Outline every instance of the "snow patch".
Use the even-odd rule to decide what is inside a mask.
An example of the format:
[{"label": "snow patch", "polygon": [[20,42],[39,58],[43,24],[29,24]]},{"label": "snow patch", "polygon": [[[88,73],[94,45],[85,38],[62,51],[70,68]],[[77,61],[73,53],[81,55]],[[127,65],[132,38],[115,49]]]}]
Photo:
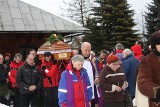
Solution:
[{"label": "snow patch", "polygon": [[3,104],[0,103],[0,107],[10,107]]}]

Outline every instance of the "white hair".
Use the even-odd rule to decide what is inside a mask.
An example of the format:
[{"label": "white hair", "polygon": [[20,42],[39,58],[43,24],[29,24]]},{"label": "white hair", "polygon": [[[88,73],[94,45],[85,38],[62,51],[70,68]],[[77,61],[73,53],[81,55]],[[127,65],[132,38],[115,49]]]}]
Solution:
[{"label": "white hair", "polygon": [[123,52],[127,54],[127,55],[132,54],[132,51],[129,49],[125,49]]},{"label": "white hair", "polygon": [[1,55],[0,53],[0,57],[3,57],[2,53]]},{"label": "white hair", "polygon": [[75,55],[70,59],[75,62],[77,61],[84,62],[84,57],[81,55]]},{"label": "white hair", "polygon": [[91,48],[91,44],[88,42],[83,42],[81,45],[81,50],[85,45],[89,45]]},{"label": "white hair", "polygon": [[117,43],[119,44],[116,44],[115,48],[118,50],[120,50],[124,49],[124,47],[121,43]]}]

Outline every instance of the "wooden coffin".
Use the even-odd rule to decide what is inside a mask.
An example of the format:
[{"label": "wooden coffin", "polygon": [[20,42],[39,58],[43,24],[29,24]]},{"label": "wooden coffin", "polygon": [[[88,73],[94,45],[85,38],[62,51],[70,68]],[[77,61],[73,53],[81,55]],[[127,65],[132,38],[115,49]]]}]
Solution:
[{"label": "wooden coffin", "polygon": [[56,60],[66,60],[70,59],[71,55],[71,49],[69,45],[68,44],[61,41],[57,41],[52,44],[49,42],[47,42],[41,46],[40,47],[37,52],[39,60],[40,60],[44,57],[44,53],[47,52],[51,52],[51,53]]}]

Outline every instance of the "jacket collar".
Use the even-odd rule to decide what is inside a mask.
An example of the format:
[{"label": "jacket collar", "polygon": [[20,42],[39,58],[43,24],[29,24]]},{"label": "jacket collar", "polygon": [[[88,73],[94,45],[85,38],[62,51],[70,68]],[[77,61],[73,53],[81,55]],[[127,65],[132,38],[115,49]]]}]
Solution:
[{"label": "jacket collar", "polygon": [[128,54],[130,55],[126,56],[127,57],[122,60],[126,60],[134,56],[132,55],[134,54]]},{"label": "jacket collar", "polygon": [[24,66],[25,66],[29,68],[33,69],[37,66],[34,64],[35,65],[30,65],[26,62],[25,61]]}]

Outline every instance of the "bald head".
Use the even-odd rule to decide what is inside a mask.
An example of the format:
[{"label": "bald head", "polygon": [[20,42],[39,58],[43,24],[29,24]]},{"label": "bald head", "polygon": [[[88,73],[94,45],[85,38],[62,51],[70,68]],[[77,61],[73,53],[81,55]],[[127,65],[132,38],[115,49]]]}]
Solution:
[{"label": "bald head", "polygon": [[89,57],[90,55],[91,48],[91,44],[88,42],[84,42],[81,44],[81,48],[82,54],[84,57]]},{"label": "bald head", "polygon": [[79,54],[78,53],[78,51],[76,50],[72,50],[72,56]]},{"label": "bald head", "polygon": [[88,42],[83,42],[81,45],[81,49],[88,46],[89,47],[91,48],[91,44]]},{"label": "bald head", "polygon": [[30,65],[34,65],[34,55],[33,54],[29,54],[26,59],[27,63]]}]

